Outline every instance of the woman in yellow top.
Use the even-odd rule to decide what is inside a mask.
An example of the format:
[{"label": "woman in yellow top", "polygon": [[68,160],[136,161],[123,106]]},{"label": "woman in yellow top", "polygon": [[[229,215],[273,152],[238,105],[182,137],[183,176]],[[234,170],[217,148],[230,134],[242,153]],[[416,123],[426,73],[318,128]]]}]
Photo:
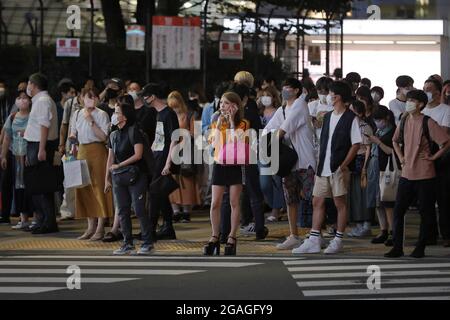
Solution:
[{"label": "woman in yellow top", "polygon": [[[239,133],[243,134],[249,127],[248,122],[242,118],[244,112],[241,99],[235,92],[226,92],[222,97],[220,103],[220,108],[218,117],[213,117],[213,121],[211,127],[211,133],[209,141],[215,149],[215,162],[213,166],[212,181],[212,199],[210,215],[212,230],[212,235],[208,243],[204,248],[204,255],[220,255],[219,231],[220,227],[220,211],[223,195],[226,187],[229,187],[231,212],[231,229],[225,249],[225,255],[236,255],[236,234],[239,227],[240,219],[240,209],[239,202],[242,189],[242,165],[228,165],[224,166],[218,163],[219,154],[227,141],[232,141],[231,133]],[[237,139],[245,139],[239,135]]]}]

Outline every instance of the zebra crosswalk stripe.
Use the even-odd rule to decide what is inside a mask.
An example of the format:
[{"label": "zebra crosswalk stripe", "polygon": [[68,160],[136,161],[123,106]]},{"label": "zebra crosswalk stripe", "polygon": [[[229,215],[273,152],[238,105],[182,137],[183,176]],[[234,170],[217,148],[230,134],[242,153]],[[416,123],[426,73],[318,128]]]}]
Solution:
[{"label": "zebra crosswalk stripe", "polygon": [[[304,297],[311,298],[332,299],[429,299],[450,300],[450,263],[441,262],[419,261],[415,264],[410,260],[397,260],[393,264],[393,260],[377,259],[352,259],[338,258],[333,259],[301,260],[297,261],[293,260],[283,262],[295,280]],[[371,274],[366,272],[367,267],[374,265],[380,267],[380,287],[373,290],[368,289],[367,280]]]},{"label": "zebra crosswalk stripe", "polygon": [[[4,256],[0,258],[0,293],[15,294],[33,294],[63,290],[67,290],[67,279],[72,274],[67,274],[66,268],[73,265],[81,267],[82,283],[91,284],[110,284],[120,282],[139,280],[145,276],[177,276],[202,273],[215,268],[237,268],[257,266],[263,264],[257,257],[230,257],[227,261],[211,259],[200,257],[177,256],[176,258],[163,256],[137,257],[129,256],[125,257],[103,256],[75,256],[63,255],[55,256],[31,255],[29,256]],[[61,286],[41,286],[46,285],[58,284]]]}]

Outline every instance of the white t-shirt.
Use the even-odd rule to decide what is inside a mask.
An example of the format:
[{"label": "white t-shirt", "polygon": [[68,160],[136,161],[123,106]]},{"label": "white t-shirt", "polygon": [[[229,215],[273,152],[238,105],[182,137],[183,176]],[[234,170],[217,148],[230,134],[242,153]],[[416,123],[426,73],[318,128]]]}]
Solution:
[{"label": "white t-shirt", "polygon": [[58,125],[57,110],[56,105],[52,98],[49,95],[47,91],[41,91],[32,98],[32,107],[24,137],[27,141],[32,142],[40,142],[41,134],[41,125],[49,129],[48,134],[47,141],[52,141],[58,139]]},{"label": "white t-shirt", "polygon": [[397,99],[395,99],[389,102],[389,109],[394,113],[396,125],[398,125],[400,121],[400,117],[406,110],[406,102],[401,101]]},{"label": "white t-shirt", "polygon": [[282,107],[278,108],[274,115],[265,128],[263,134],[279,129],[281,129],[286,132],[285,137],[291,141],[294,148],[299,156],[299,158],[292,171],[294,171],[311,167],[315,170],[317,161],[315,155],[313,139],[313,129],[309,112],[309,109],[303,97],[299,97],[291,106],[285,108],[286,121],[284,117]]},{"label": "white t-shirt", "polygon": [[319,100],[316,100],[309,102],[308,105],[309,112],[312,117],[314,117],[316,112],[316,109],[320,102]]},{"label": "white t-shirt", "polygon": [[[71,125],[71,135],[77,135],[80,144],[88,144],[96,142],[104,142],[96,136],[93,128],[88,121],[87,122],[84,115],[84,111],[85,110],[81,109],[76,112],[72,118]],[[108,114],[104,111],[96,107],[92,112],[92,117],[98,127],[102,130],[105,135],[108,135],[109,132],[110,122]]]},{"label": "white t-shirt", "polygon": [[[343,114],[335,115],[335,113],[333,112],[330,119],[329,135],[323,168],[321,176],[328,177],[332,175],[331,166],[331,148],[333,135],[337,125],[339,121]],[[351,132],[351,141],[352,145],[357,144],[362,142],[361,132],[359,124],[359,120],[356,116],[352,123]]]},{"label": "white t-shirt", "polygon": [[450,106],[446,104],[440,104],[440,105],[433,108],[426,107],[422,112],[423,114],[428,116],[437,122],[440,126],[450,128]]},{"label": "white t-shirt", "polygon": [[[333,111],[333,106],[331,105],[319,103],[316,108],[314,114],[311,115],[316,118],[319,123],[322,123],[324,118],[325,114],[331,111]],[[316,133],[316,137],[320,142],[321,129],[322,131],[321,127],[315,129]]]}]

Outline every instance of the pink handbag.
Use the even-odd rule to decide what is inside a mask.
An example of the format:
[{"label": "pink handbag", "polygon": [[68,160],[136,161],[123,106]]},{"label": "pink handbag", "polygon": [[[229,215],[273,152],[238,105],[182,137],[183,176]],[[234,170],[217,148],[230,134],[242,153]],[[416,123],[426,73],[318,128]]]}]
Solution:
[{"label": "pink handbag", "polygon": [[248,165],[250,162],[250,147],[248,143],[242,142],[231,142],[225,144],[220,151],[219,156],[218,163],[222,165]]}]

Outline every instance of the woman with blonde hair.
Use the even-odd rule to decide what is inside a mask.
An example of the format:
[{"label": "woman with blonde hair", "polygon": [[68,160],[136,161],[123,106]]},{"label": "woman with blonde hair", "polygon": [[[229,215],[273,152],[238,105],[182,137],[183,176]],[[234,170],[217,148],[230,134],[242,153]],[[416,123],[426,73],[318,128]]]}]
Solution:
[{"label": "woman with blonde hair", "polygon": [[[210,214],[212,229],[212,235],[208,243],[204,248],[204,255],[220,255],[220,249],[219,233],[220,225],[220,210],[223,196],[226,187],[229,187],[231,214],[231,228],[225,250],[225,255],[236,255],[236,235],[240,222],[240,206],[239,202],[242,189],[242,165],[223,165],[219,163],[219,155],[226,143],[235,139],[234,135],[230,135],[230,131],[234,131],[234,133],[245,132],[249,127],[249,122],[243,119],[243,109],[242,102],[238,94],[231,92],[227,92],[221,97],[219,113],[214,116],[211,127],[212,129],[209,141],[215,149],[214,156],[214,162],[212,178],[212,201]],[[236,139],[241,140],[246,139],[239,135]]]},{"label": "woman with blonde hair", "polygon": [[[190,222],[190,214],[193,206],[202,204],[201,203],[199,191],[199,187],[196,180],[196,176],[194,170],[190,170],[196,167],[191,163],[186,167],[191,169],[185,170],[182,167],[179,174],[174,177],[179,182],[180,188],[173,192],[169,197],[174,212],[173,217],[174,222],[180,221],[185,223]],[[177,115],[180,129],[184,129],[189,131],[191,136],[191,147],[193,142],[195,117],[193,111],[189,112],[186,104],[180,92],[174,91],[169,94],[167,102],[169,107],[175,111]],[[180,144],[185,144],[185,141],[181,141]],[[181,214],[181,207],[183,211]]]},{"label": "woman with blonde hair", "polygon": [[246,85],[249,89],[254,87],[254,77],[250,72],[246,71],[239,71],[235,76],[233,81],[239,84],[243,84]]}]

